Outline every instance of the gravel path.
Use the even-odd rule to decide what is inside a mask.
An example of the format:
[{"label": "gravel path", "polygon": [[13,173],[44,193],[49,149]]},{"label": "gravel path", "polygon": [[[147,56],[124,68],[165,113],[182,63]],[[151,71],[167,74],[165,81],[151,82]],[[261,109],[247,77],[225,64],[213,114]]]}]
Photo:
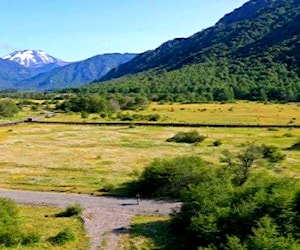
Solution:
[{"label": "gravel path", "polygon": [[65,207],[74,204],[79,204],[84,208],[83,217],[85,228],[91,240],[91,250],[97,250],[105,236],[106,248],[110,250],[116,249],[118,242],[120,233],[130,227],[131,220],[134,215],[141,214],[168,214],[175,208],[180,206],[180,203],[172,202],[161,202],[150,200],[141,200],[138,206],[135,199],[129,199],[106,197],[100,197],[78,194],[55,193],[51,192],[44,192],[24,191],[0,189],[0,197],[9,198],[18,203],[36,205],[43,205],[59,207]]}]

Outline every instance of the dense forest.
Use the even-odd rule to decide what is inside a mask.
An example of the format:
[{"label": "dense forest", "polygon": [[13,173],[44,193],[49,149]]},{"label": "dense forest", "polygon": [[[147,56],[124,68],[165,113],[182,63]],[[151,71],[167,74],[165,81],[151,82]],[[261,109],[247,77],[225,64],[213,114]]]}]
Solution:
[{"label": "dense forest", "polygon": [[[100,83],[95,83],[71,91],[79,93],[94,93],[105,94],[109,93],[134,94],[139,93],[154,101],[204,102],[211,101],[230,101],[234,99],[291,101],[300,101],[300,43],[300,8],[298,0],[280,1],[251,1],[223,18],[214,26],[185,39],[177,39],[167,42],[155,50],[143,53],[127,63],[122,65],[108,73]],[[239,14],[247,11],[250,13],[245,20]],[[257,6],[261,2],[265,3]]]}]

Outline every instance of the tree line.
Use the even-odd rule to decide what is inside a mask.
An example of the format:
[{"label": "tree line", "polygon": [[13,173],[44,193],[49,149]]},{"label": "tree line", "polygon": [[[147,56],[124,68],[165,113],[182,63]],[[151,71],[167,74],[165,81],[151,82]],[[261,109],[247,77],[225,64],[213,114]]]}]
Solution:
[{"label": "tree line", "polygon": [[[271,168],[275,163],[279,163],[285,159],[285,155],[275,146],[249,144],[237,153],[232,153],[225,150],[221,158],[222,166],[214,167],[204,161],[198,156],[183,156],[170,159],[159,159],[155,160],[147,166],[137,181],[130,186],[133,193],[138,191],[142,196],[179,199],[183,202],[182,207],[172,214],[169,229],[170,242],[166,249],[194,249],[211,250],[218,249],[231,250],[235,249],[244,250],[260,249],[271,250],[275,249],[284,250],[295,250],[300,248],[299,242],[300,238],[300,188],[299,183],[296,179],[283,177],[279,178],[269,174],[264,167]],[[252,171],[255,166],[256,170]]]}]

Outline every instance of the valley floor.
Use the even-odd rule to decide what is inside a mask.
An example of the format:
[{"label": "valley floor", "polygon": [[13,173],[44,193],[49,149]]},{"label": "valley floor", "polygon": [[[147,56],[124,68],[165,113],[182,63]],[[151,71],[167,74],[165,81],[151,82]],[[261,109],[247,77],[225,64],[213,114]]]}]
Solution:
[{"label": "valley floor", "polygon": [[[121,189],[125,183],[136,179],[144,168],[155,158],[167,158],[184,155],[198,155],[211,165],[220,165],[220,158],[226,149],[232,152],[238,152],[242,146],[250,142],[277,146],[286,155],[286,159],[281,163],[275,164],[268,171],[280,176],[291,176],[300,177],[300,153],[296,150],[287,150],[300,138],[300,129],[250,129],[198,128],[199,133],[208,137],[204,142],[196,145],[170,143],[165,141],[180,131],[190,131],[190,128],[155,127],[110,127],[50,125],[23,124],[8,128],[0,128],[0,172],[2,177],[0,181],[0,187],[17,189],[95,194],[102,194],[116,190],[113,194],[126,195],[126,189]],[[218,147],[212,146],[216,140],[220,140],[222,144]]]}]

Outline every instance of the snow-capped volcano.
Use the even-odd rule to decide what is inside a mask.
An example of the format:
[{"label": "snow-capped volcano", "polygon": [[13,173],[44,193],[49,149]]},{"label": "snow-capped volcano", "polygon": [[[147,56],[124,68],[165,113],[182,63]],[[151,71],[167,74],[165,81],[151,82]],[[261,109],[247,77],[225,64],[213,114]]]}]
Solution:
[{"label": "snow-capped volcano", "polygon": [[65,62],[49,55],[43,51],[39,50],[19,50],[2,57],[2,59],[6,60],[13,61],[25,67],[30,68],[35,68],[42,67],[48,64],[56,64],[61,66],[67,63],[65,63]]}]

